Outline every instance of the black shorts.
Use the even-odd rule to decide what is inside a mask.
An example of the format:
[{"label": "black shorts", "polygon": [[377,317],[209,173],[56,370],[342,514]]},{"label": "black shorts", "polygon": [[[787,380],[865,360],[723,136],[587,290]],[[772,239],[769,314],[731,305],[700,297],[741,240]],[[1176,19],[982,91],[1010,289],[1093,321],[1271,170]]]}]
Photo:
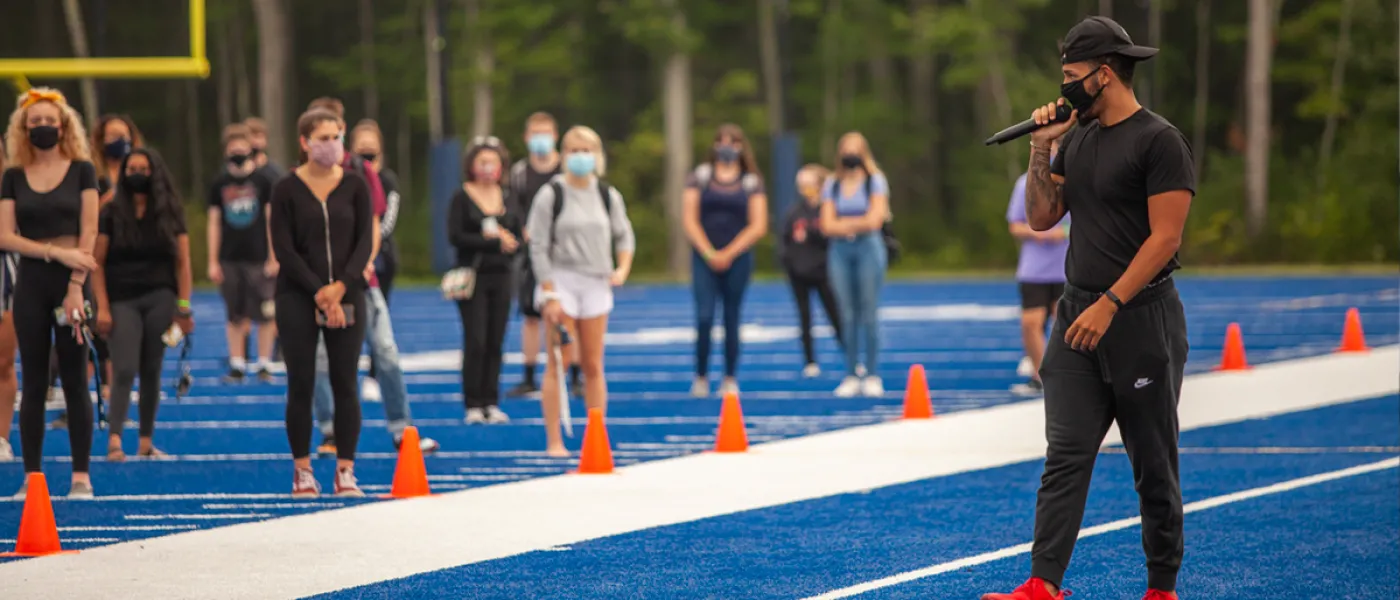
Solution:
[{"label": "black shorts", "polygon": [[276,281],[265,274],[264,263],[220,262],[224,277],[220,289],[226,308],[228,322],[235,323],[246,319],[256,323],[266,323],[272,321],[275,312],[273,301]]},{"label": "black shorts", "polygon": [[526,318],[538,319],[542,316],[535,304],[535,290],[537,283],[527,259],[516,272],[516,279],[518,283],[518,301],[520,314]]},{"label": "black shorts", "polygon": [[1023,310],[1040,308],[1044,309],[1049,313],[1053,313],[1058,302],[1064,292],[1064,283],[1042,283],[1018,282],[1021,299],[1021,306]]}]

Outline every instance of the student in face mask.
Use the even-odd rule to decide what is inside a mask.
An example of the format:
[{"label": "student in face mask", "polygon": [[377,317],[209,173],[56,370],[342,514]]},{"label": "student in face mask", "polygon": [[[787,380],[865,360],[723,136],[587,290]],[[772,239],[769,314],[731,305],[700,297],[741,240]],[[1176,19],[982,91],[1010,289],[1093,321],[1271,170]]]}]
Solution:
[{"label": "student in face mask", "polygon": [[[256,170],[249,131],[240,124],[227,126],[223,134],[225,169],[211,185],[208,200],[207,249],[209,279],[219,285],[226,309],[227,319],[226,333],[229,367],[225,380],[241,383],[249,372],[254,372],[264,383],[271,380],[269,364],[277,331],[272,312],[274,280],[279,267],[270,243],[267,221],[273,184]],[[257,363],[249,364],[245,340],[252,330],[253,323],[257,325]]]},{"label": "student in face mask", "polygon": [[[515,203],[522,215],[530,215],[533,201],[540,189],[562,171],[563,165],[557,146],[558,130],[556,119],[547,112],[535,112],[526,119],[524,138],[529,151],[528,156],[517,161],[510,168],[508,184]],[[531,264],[528,246],[529,240],[525,238],[525,247],[518,252],[519,310],[522,317],[521,336],[523,359],[523,381],[506,393],[513,397],[527,396],[539,392],[537,373],[537,359],[541,346],[542,332],[539,310],[534,301],[534,293],[537,283]],[[570,371],[571,395],[582,395],[580,375],[576,361],[576,348],[570,347],[569,352],[573,353],[575,365]]]},{"label": "student in face mask", "polygon": [[268,144],[266,123],[259,117],[249,117],[242,122],[247,128],[251,145],[251,153],[257,170],[267,181],[276,182],[286,175],[286,171],[282,166],[271,159],[266,152]]},{"label": "student in face mask", "polygon": [[192,286],[189,246],[183,207],[163,161],[152,150],[136,149],[122,162],[122,173],[114,198],[101,212],[95,257],[100,267],[92,275],[97,308],[96,329],[115,351],[109,421],[108,460],[117,463],[127,458],[122,447],[122,432],[128,413],[133,382],[140,374],[138,456],[151,457],[164,455],[154,447],[152,438],[160,390],[162,364],[167,346],[161,338],[176,325],[184,335],[193,331],[194,323],[189,300]]},{"label": "student in face mask", "polygon": [[[552,326],[562,324],[571,334],[572,345],[577,345],[585,386],[586,407],[606,410],[606,384],[603,371],[604,343],[608,317],[613,308],[613,287],[624,284],[630,273],[636,241],[621,193],[601,179],[607,170],[601,138],[590,128],[576,125],[563,136],[561,147],[566,171],[541,189],[534,200],[528,220],[531,260],[539,284],[534,297],[548,326],[551,346],[560,341]],[[542,407],[546,430],[548,456],[568,456],[559,430],[561,385],[555,352],[549,352],[542,393]]]},{"label": "student in face mask", "polygon": [[[888,182],[876,163],[864,136],[856,131],[843,135],[838,144],[839,164],[822,189],[821,228],[830,241],[828,260],[828,274],[840,308],[847,375],[833,393],[838,397],[852,397],[858,394],[870,397],[883,397],[884,387],[879,372],[880,333],[878,315],[879,299],[888,260],[882,229],[888,217]],[[859,372],[862,341],[865,349],[864,365],[870,373],[862,378]]]},{"label": "student in face mask", "polygon": [[317,344],[324,337],[328,358],[328,369],[335,406],[335,430],[338,460],[334,483],[336,496],[363,497],[354,475],[354,458],[361,426],[361,414],[358,393],[358,362],[366,327],[365,273],[374,250],[374,214],[368,187],[358,174],[341,166],[345,152],[341,137],[345,125],[334,113],[313,108],[297,120],[303,163],[275,185],[270,221],[273,243],[283,265],[278,274],[275,312],[284,349],[287,381],[287,432],[294,462],[293,498],[316,497],[321,491],[310,465]]},{"label": "student in face mask", "polygon": [[457,266],[476,269],[475,289],[471,297],[458,303],[463,329],[464,343],[462,367],[463,394],[466,407],[466,424],[507,423],[509,418],[499,407],[499,382],[504,338],[509,318],[512,289],[514,254],[520,250],[523,220],[502,182],[502,173],[509,156],[499,140],[493,137],[474,138],[463,160],[465,183],[452,199],[447,226],[450,241],[457,250]]},{"label": "student in face mask", "polygon": [[709,396],[708,363],[710,358],[716,301],[724,305],[724,376],[720,389],[721,395],[739,392],[736,378],[740,348],[741,305],[754,270],[754,259],[749,249],[765,235],[767,228],[767,201],[760,172],[744,133],[736,124],[721,125],[716,133],[708,161],[698,166],[688,177],[682,199],[684,228],[692,247],[692,285],[696,310],[696,374],[691,391],[693,396],[703,398]]},{"label": "student in face mask", "polygon": [[[56,346],[59,367],[67,405],[72,459],[72,487],[68,497],[89,498],[94,494],[88,470],[92,438],[93,410],[86,370],[89,348],[82,328],[71,325],[87,320],[83,288],[89,274],[98,266],[91,255],[97,238],[98,200],[95,169],[89,159],[89,147],[81,119],[59,91],[37,87],[21,95],[6,134],[9,151],[8,167],[0,181],[0,249],[21,255],[16,288],[25,292],[16,295],[13,315],[21,359],[26,368],[19,416],[25,473],[40,473],[43,450],[45,405],[49,383],[49,353]],[[16,496],[27,497],[27,484]]]},{"label": "student in face mask", "polygon": [[104,205],[111,200],[116,190],[114,183],[121,175],[120,166],[122,162],[131,151],[144,146],[142,137],[134,122],[128,115],[107,114],[101,117],[92,133],[93,162],[98,174],[99,200]]},{"label": "student in face mask", "polygon": [[828,169],[816,164],[809,164],[799,171],[796,178],[799,200],[794,202],[783,220],[780,249],[782,263],[797,303],[805,364],[803,375],[808,378],[817,377],[821,372],[815,356],[812,332],[811,294],[815,291],[839,342],[842,338],[841,320],[828,275],[828,241],[820,229],[822,185],[829,175]]}]

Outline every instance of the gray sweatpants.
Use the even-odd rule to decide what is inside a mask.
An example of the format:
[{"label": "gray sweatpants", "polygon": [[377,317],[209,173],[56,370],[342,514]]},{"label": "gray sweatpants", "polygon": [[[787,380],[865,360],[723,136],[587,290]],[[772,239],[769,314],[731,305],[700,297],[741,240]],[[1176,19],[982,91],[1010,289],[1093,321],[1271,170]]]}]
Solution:
[{"label": "gray sweatpants", "polygon": [[108,343],[111,354],[112,377],[108,418],[111,433],[120,434],[129,410],[132,385],[138,374],[140,378],[139,433],[140,437],[150,437],[153,432],[160,392],[162,364],[166,347],[160,337],[172,326],[176,305],[176,293],[169,289],[155,289],[135,298],[111,303],[112,328]]}]

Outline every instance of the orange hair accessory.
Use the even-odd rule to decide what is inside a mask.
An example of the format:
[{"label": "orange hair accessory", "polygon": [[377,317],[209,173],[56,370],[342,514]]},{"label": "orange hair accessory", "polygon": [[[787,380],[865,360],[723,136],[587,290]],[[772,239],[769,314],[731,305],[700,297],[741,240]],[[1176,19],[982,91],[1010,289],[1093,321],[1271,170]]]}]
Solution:
[{"label": "orange hair accessory", "polygon": [[62,93],[56,90],[41,91],[37,89],[31,88],[26,93],[25,98],[21,101],[20,108],[23,109],[28,107],[41,101],[48,101],[56,104],[60,106],[67,106],[66,99]]}]

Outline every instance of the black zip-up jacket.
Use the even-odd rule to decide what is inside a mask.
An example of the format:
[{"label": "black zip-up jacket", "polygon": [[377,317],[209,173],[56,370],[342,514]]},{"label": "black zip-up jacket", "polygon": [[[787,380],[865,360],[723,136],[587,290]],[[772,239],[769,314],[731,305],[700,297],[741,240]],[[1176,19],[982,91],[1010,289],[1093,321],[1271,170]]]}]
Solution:
[{"label": "black zip-up jacket", "polygon": [[273,189],[270,225],[276,257],[281,266],[277,281],[278,293],[294,291],[313,295],[323,287],[338,280],[346,286],[347,298],[355,298],[367,287],[363,274],[371,253],[374,215],[367,184],[361,176],[347,169],[338,185],[332,190],[324,204],[314,195],[304,181],[294,172],[280,180]]},{"label": "black zip-up jacket", "polygon": [[[804,198],[798,198],[783,217],[780,248],[783,266],[790,276],[806,280],[824,280],[827,276],[827,263],[828,241],[819,228],[820,206],[812,206]],[[800,227],[805,228],[805,238],[803,242],[797,242],[794,237],[795,230]]]}]

